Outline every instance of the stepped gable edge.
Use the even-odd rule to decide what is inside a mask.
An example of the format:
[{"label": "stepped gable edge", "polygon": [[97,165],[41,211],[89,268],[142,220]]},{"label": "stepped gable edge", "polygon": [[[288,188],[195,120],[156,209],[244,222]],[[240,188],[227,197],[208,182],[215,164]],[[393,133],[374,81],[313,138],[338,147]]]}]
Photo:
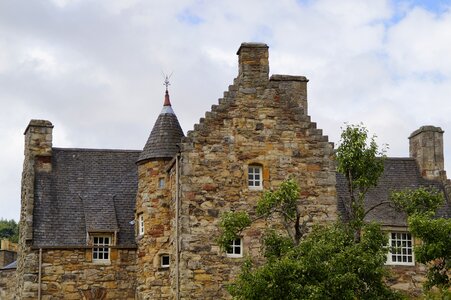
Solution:
[{"label": "stepped gable edge", "polygon": [[[251,87],[248,81],[245,77],[249,74],[242,74],[241,57],[240,58],[240,67],[238,76],[233,80],[233,84],[228,86],[228,90],[223,93],[223,97],[218,99],[218,104],[212,105],[210,111],[205,112],[205,116],[200,118],[198,123],[194,124],[193,130],[188,131],[186,137],[181,138],[185,148],[196,139],[195,137],[206,137],[212,128],[209,125],[216,120],[232,118],[229,114],[230,109],[237,105],[236,102],[237,96],[246,96],[263,101],[262,106],[267,105],[271,107],[279,106],[296,114],[297,121],[308,123],[308,135],[318,135],[318,141],[325,142],[329,142],[333,147],[333,143],[328,141],[328,136],[324,135],[321,129],[317,129],[316,123],[311,121],[311,117],[307,113],[307,90],[306,85],[309,80],[304,76],[274,74],[265,79],[253,79],[258,81],[255,87]],[[268,49],[267,44],[257,43],[242,43],[237,53],[239,56],[243,47]],[[263,88],[257,87],[263,81]],[[247,108],[255,104],[250,103]],[[269,66],[267,71],[269,72]]]}]

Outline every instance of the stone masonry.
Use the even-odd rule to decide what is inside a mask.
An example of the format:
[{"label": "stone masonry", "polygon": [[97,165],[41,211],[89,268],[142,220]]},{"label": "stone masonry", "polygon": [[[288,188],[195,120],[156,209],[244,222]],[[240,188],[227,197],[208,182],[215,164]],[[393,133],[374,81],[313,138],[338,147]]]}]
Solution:
[{"label": "stone masonry", "polygon": [[417,160],[422,176],[428,179],[434,180],[435,179],[441,180],[446,179],[446,174],[444,170],[443,140],[443,131],[440,127],[430,126],[423,126],[412,133],[409,137],[409,145],[410,157],[413,157]]},{"label": "stone masonry", "polygon": [[91,249],[46,249],[43,253],[42,261],[41,296],[43,300],[64,299],[118,299],[131,300],[135,299],[135,251],[124,249],[112,249],[111,254],[111,262],[104,264],[97,264],[92,262]]},{"label": "stone masonry", "polygon": [[38,282],[37,278],[38,272],[38,257],[35,251],[30,250],[33,236],[33,219],[34,197],[35,171],[50,171],[51,167],[50,159],[52,150],[52,134],[53,126],[49,121],[37,120],[31,120],[29,125],[25,131],[25,144],[24,161],[22,177],[21,206],[21,213],[19,227],[19,248],[17,270],[17,291],[19,299],[36,299],[38,295]]},{"label": "stone masonry", "polygon": [[[301,188],[302,201],[301,208],[307,218],[308,212],[317,212],[314,221],[319,222],[336,220],[335,169],[333,159],[333,146],[307,115],[306,98],[306,78],[301,76],[272,75],[269,79],[268,48],[265,44],[242,44],[238,51],[239,61],[239,74],[217,105],[212,107],[182,142],[181,151],[180,192],[181,209],[180,214],[180,299],[229,299],[225,286],[239,271],[245,256],[260,261],[260,236],[266,228],[273,225],[262,221],[243,232],[244,258],[229,258],[218,246],[215,240],[219,236],[218,225],[221,215],[225,212],[236,210],[254,211],[256,203],[263,191],[277,188],[285,179],[292,177],[297,180]],[[250,189],[247,182],[249,165],[260,165],[263,170],[263,190]]]},{"label": "stone masonry", "polygon": [[[137,237],[138,241],[137,266],[137,291],[138,299],[174,299],[174,294],[171,285],[170,269],[161,267],[160,259],[162,255],[166,254],[174,257],[175,250],[173,246],[173,242],[174,236],[172,222],[175,216],[174,207],[170,191],[167,185],[167,178],[166,171],[168,160],[159,160],[157,161],[151,161],[138,165],[138,176],[139,180],[136,207],[137,216],[142,214],[144,218],[144,234]],[[165,186],[159,187],[159,180],[164,180]],[[138,217],[135,222],[140,222]]]}]

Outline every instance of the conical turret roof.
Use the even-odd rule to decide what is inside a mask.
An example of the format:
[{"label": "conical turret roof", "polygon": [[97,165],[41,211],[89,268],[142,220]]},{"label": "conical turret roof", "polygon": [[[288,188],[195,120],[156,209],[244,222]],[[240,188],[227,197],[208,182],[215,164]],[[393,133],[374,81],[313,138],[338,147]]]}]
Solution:
[{"label": "conical turret roof", "polygon": [[137,163],[141,163],[148,160],[165,159],[171,159],[179,150],[178,145],[181,141],[181,139],[184,135],[177,118],[171,106],[168,90],[166,88],[166,91],[163,108],[155,123],[145,146],[138,159]]}]

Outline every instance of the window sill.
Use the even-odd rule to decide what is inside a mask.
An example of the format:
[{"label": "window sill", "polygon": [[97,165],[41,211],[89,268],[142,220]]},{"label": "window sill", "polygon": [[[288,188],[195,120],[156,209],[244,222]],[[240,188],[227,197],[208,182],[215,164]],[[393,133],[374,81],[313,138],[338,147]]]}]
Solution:
[{"label": "window sill", "polygon": [[240,255],[236,254],[226,254],[226,257],[231,258],[243,258],[243,256],[241,253]]},{"label": "window sill", "polygon": [[111,261],[109,260],[92,260],[92,263],[98,265],[111,265]]},{"label": "window sill", "polygon": [[252,187],[248,186],[248,189],[251,191],[259,191],[263,190],[263,187],[262,186],[256,187]]},{"label": "window sill", "polygon": [[397,263],[389,262],[391,263],[386,262],[385,265],[385,266],[398,267],[415,267],[415,263]]}]

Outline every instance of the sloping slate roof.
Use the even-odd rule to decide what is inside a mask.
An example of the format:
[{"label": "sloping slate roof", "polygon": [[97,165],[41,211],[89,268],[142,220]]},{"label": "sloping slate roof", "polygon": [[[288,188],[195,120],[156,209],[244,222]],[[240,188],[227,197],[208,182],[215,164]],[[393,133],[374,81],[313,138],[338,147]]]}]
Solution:
[{"label": "sloping slate roof", "polygon": [[156,121],[145,146],[139,157],[138,163],[147,160],[161,158],[172,158],[179,150],[178,143],[179,145],[184,134],[176,116],[170,106],[164,106],[162,111]]},{"label": "sloping slate roof", "polygon": [[135,163],[139,155],[140,151],[111,150],[70,149],[52,148],[52,169],[51,173],[41,172],[36,173],[35,190],[35,205],[33,214],[34,218],[33,245],[37,247],[54,246],[85,246],[87,242],[87,231],[109,232],[118,231],[117,246],[135,246],[134,227],[128,222],[133,221],[137,187],[137,167]]},{"label": "sloping slate roof", "polygon": [[[443,191],[443,185],[436,181],[427,180],[422,178],[415,160],[412,158],[386,158],[384,172],[379,181],[378,185],[374,188],[370,189],[365,200],[365,209],[367,210],[382,202],[389,200],[389,196],[392,191],[400,190],[408,188],[417,188],[423,186],[432,186]],[[407,217],[405,213],[397,211],[388,204],[384,204],[370,211],[366,217],[366,221],[377,221],[383,225],[394,226],[406,226]],[[344,199],[349,196],[345,177],[341,174],[337,172],[336,179],[338,204],[338,209],[344,219],[348,220],[348,214],[344,205]],[[449,199],[446,199],[446,203],[439,211],[439,216],[451,217],[451,207],[449,203]]]}]

